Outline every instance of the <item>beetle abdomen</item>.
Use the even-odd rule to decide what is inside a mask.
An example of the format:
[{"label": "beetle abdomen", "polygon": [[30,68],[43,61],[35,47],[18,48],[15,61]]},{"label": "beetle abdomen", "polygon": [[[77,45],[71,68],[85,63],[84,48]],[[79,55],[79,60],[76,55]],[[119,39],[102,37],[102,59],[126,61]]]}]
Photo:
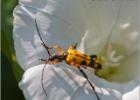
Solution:
[{"label": "beetle abdomen", "polygon": [[90,63],[90,56],[83,54],[75,50],[68,50],[68,54],[66,58],[67,63],[74,65],[89,65]]}]

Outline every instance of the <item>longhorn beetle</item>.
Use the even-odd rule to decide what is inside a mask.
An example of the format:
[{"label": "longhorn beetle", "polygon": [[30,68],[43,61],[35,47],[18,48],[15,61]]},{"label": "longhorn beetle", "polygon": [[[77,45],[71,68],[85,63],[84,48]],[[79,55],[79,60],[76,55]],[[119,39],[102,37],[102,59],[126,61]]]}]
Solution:
[{"label": "longhorn beetle", "polygon": [[[44,87],[43,80],[43,74],[45,67],[47,63],[54,64],[56,64],[60,62],[65,61],[67,64],[72,65],[77,67],[83,76],[87,81],[92,88],[92,89],[96,96],[98,100],[100,100],[100,99],[98,95],[95,90],[95,88],[92,84],[85,72],[81,69],[81,67],[88,68],[88,67],[94,70],[95,74],[101,69],[102,69],[102,67],[98,60],[96,55],[90,55],[84,54],[76,50],[77,43],[73,45],[69,46],[70,47],[66,50],[68,51],[63,51],[61,47],[57,45],[50,47],[48,47],[45,43],[42,38],[41,33],[38,26],[36,18],[35,19],[35,23],[37,31],[38,34],[42,43],[41,43],[42,45],[46,50],[48,54],[48,59],[39,59],[44,62],[45,62],[45,64],[42,71],[42,77],[41,82],[43,90],[46,96],[47,96],[47,93]],[[55,48],[57,51],[58,52],[54,55],[51,55],[51,54],[50,50]]]}]

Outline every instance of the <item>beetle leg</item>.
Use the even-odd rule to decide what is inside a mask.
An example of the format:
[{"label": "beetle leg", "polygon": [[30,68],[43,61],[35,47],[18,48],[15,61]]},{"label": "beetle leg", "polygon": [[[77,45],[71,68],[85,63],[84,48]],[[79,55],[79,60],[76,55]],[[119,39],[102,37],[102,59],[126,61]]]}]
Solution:
[{"label": "beetle leg", "polygon": [[58,45],[55,45],[50,48],[56,48],[57,52],[58,55],[62,55],[63,53],[63,52],[62,48]]},{"label": "beetle leg", "polygon": [[54,59],[56,60],[52,61],[52,64],[56,64],[60,61],[58,59]]},{"label": "beetle leg", "polygon": [[76,49],[77,47],[77,43],[73,44],[73,49]]},{"label": "beetle leg", "polygon": [[70,45],[68,49],[76,49],[77,47],[77,43],[76,43],[72,45]]}]

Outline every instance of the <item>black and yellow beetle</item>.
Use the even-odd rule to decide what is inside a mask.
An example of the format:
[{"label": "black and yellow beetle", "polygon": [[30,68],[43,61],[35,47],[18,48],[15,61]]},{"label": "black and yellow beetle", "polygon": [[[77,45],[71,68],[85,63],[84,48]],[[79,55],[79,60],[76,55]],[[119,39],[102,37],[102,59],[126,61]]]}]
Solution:
[{"label": "black and yellow beetle", "polygon": [[[35,23],[39,37],[41,38],[39,39],[43,42],[41,44],[43,45],[47,52],[49,56],[48,59],[40,59],[40,60],[45,62],[46,63],[42,71],[42,80],[41,78],[42,83],[42,87],[47,97],[47,94],[43,84],[43,74],[45,67],[47,63],[52,64],[56,64],[60,62],[65,61],[67,64],[72,65],[76,67],[77,67],[84,77],[85,77],[92,88],[98,100],[100,100],[100,99],[97,94],[94,87],[88,78],[88,77],[85,72],[81,69],[81,67],[88,68],[88,67],[94,70],[95,74],[100,70],[102,69],[102,67],[98,60],[96,55],[88,55],[80,52],[76,50],[76,48],[77,44],[76,44],[69,46],[70,47],[66,50],[68,51],[63,51],[61,47],[57,45],[50,47],[47,46],[43,40],[40,33],[38,25],[36,20],[35,18]],[[51,55],[50,50],[55,48],[57,52],[55,55]]]}]

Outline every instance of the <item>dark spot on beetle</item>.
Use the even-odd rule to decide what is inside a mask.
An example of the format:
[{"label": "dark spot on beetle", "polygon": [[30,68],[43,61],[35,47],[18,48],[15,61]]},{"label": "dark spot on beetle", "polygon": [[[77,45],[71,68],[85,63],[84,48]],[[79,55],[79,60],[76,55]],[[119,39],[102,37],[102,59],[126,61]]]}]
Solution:
[{"label": "dark spot on beetle", "polygon": [[84,59],[81,63],[81,65],[87,65],[87,63]]},{"label": "dark spot on beetle", "polygon": [[87,55],[83,54],[85,58],[86,56],[87,58]]},{"label": "dark spot on beetle", "polygon": [[77,58],[73,58],[73,61],[77,60],[75,59]]}]

